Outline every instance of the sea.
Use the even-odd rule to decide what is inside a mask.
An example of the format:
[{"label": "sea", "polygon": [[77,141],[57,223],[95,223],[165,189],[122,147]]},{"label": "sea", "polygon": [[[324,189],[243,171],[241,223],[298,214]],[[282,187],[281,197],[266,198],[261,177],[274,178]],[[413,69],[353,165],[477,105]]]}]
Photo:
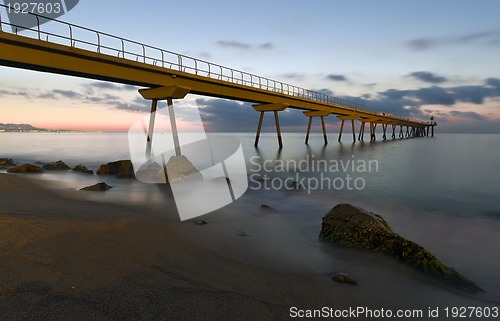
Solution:
[{"label": "sea", "polygon": [[[287,133],[283,135],[283,148],[279,150],[276,134],[266,133],[261,136],[258,149],[254,147],[254,133],[212,134],[217,136],[236,139],[240,144],[244,157],[248,180],[248,188],[236,201],[198,219],[223,226],[230,221],[238,226],[237,236],[256,236],[262,246],[260,256],[264,265],[277,259],[275,254],[285,256],[281,261],[292,267],[299,250],[309,254],[296,259],[311,269],[324,273],[328,272],[328,261],[313,255],[322,245],[318,245],[318,236],[321,226],[321,218],[338,203],[350,203],[382,215],[397,233],[424,246],[445,263],[476,282],[489,293],[489,299],[500,298],[500,134],[442,134],[437,132],[435,136],[405,139],[368,141],[352,143],[352,136],[344,135],[342,144],[333,133],[325,146],[322,135],[311,135],[307,146],[302,133]],[[82,164],[95,171],[102,163],[131,158],[129,136],[125,133],[0,133],[0,157],[12,158],[18,163],[44,163],[62,160],[70,166]],[[101,195],[91,197],[98,201],[161,207],[166,197],[172,205],[171,195],[162,194],[157,188],[132,180],[121,180],[109,177],[105,181],[116,187]],[[104,180],[97,175],[89,176],[71,172],[57,173],[30,176],[38,180],[49,182],[57,189],[77,190],[81,187]],[[241,250],[236,242],[220,249],[237,260],[245,260],[237,255]],[[261,219],[268,215],[266,223],[252,223],[244,214]],[[273,243],[278,248],[273,255],[263,253],[273,248]],[[189,229],[197,228],[190,219]]]}]

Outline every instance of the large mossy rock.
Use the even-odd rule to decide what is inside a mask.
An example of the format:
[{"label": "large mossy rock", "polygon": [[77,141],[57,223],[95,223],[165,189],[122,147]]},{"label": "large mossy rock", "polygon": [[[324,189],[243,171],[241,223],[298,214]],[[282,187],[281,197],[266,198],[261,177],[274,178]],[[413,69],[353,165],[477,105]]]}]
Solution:
[{"label": "large mossy rock", "polygon": [[113,187],[103,182],[92,185],[82,188],[79,190],[88,191],[106,191],[112,188]]},{"label": "large mossy rock", "polygon": [[40,167],[35,165],[29,164],[24,164],[19,166],[11,168],[6,171],[9,173],[43,173],[43,169]]},{"label": "large mossy rock", "polygon": [[133,166],[131,160],[119,160],[121,161],[111,162],[100,166],[100,168],[96,171],[97,175],[115,175],[119,178],[135,178]]},{"label": "large mossy rock", "polygon": [[79,164],[72,168],[72,171],[78,172],[86,174],[93,175],[93,171],[88,169],[87,167],[81,164]]},{"label": "large mossy rock", "polygon": [[199,181],[203,180],[202,174],[198,171],[190,160],[183,155],[178,156],[172,156],[169,160],[165,167],[169,183],[181,182],[186,181]]},{"label": "large mossy rock", "polygon": [[68,165],[63,162],[63,161],[60,160],[58,161],[44,164],[43,167],[44,170],[52,170],[56,171],[69,170],[70,168]]},{"label": "large mossy rock", "polygon": [[0,158],[0,168],[8,167],[12,167],[17,165],[15,163],[12,159],[8,158]]},{"label": "large mossy rock", "polygon": [[431,253],[420,245],[408,240],[393,232],[385,220],[379,215],[354,206],[349,204],[338,204],[333,208],[323,217],[320,238],[334,242],[338,244],[352,246],[382,252],[393,256],[433,277],[459,288],[472,292],[478,292],[483,291],[476,284],[463,276],[453,269],[444,265]]}]

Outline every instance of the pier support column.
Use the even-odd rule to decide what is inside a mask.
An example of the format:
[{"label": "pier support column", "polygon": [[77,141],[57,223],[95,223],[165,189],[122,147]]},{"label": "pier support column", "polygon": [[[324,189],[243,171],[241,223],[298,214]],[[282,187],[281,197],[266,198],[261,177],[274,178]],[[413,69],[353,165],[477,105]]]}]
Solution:
[{"label": "pier support column", "polygon": [[395,133],[395,129],[397,125],[393,124],[392,125],[392,139],[394,140],[396,137]]},{"label": "pier support column", "polygon": [[306,146],[308,143],[309,138],[310,134],[310,131],[312,123],[312,118],[314,117],[309,117],[309,120],[307,130],[305,141]]},{"label": "pier support column", "polygon": [[255,110],[260,112],[260,116],[254,146],[258,147],[263,120],[264,114],[266,112],[272,111],[274,114],[276,129],[279,147],[282,150],[283,146],[278,115],[278,111],[282,111],[286,109],[289,105],[281,104],[264,104],[260,105],[252,105]]},{"label": "pier support column", "polygon": [[436,124],[438,123],[434,122],[434,113],[432,113],[431,116],[431,124],[430,122],[431,130],[431,134],[433,138],[434,136],[434,126],[438,125]]},{"label": "pier support column", "polygon": [[388,124],[382,124],[383,130],[383,140],[386,140],[387,136],[386,138],[386,133]]},{"label": "pier support column", "polygon": [[400,129],[399,138],[403,138],[404,137],[403,130],[403,125],[400,125]]},{"label": "pier support column", "polygon": [[327,145],[328,143],[326,131],[326,128],[324,120],[324,116],[321,116],[321,120],[323,133],[324,139],[324,144]]},{"label": "pier support column", "polygon": [[370,122],[371,139],[371,142],[375,142],[376,140],[376,131],[377,123],[374,123]]},{"label": "pier support column", "polygon": [[150,114],[150,118],[147,136],[146,152],[146,156],[150,158],[152,157],[151,153],[153,136],[155,120],[158,99],[153,99],[152,102]]},{"label": "pier support column", "polygon": [[281,132],[278,115],[278,111],[274,111],[274,115],[276,128],[278,141],[279,147],[281,150],[283,147],[282,139],[281,135]]},{"label": "pier support column", "polygon": [[256,136],[254,144],[254,147],[257,147],[259,142],[261,130],[264,114],[263,110],[261,113],[260,111],[260,116],[258,125],[257,129]]},{"label": "pier support column", "polygon": [[180,156],[181,154],[179,139],[174,110],[173,105],[173,101],[171,97],[167,98],[167,99],[169,115],[171,126],[172,133],[173,137],[175,152],[176,156]]},{"label": "pier support column", "polygon": [[159,100],[167,100],[170,121],[176,156],[181,155],[180,145],[173,104],[173,99],[182,99],[190,92],[191,88],[173,85],[172,86],[168,86],[144,89],[140,89],[139,92],[144,99],[152,100],[151,112],[149,126],[147,135],[146,154],[147,157],[151,157],[153,136],[155,123],[155,117],[157,109],[157,104]]},{"label": "pier support column", "polygon": [[[356,141],[356,132],[354,122],[354,120],[359,118],[359,116],[357,115],[338,115],[337,118],[342,121],[339,136],[338,141],[341,142],[342,135],[344,126],[346,120],[351,120],[351,126],[352,130],[353,142],[354,144]],[[360,130],[360,134],[361,136],[361,132]]]},{"label": "pier support column", "polygon": [[340,131],[339,134],[338,142],[341,142],[343,127],[344,129],[344,124],[345,120],[342,120],[341,125]]},{"label": "pier support column", "polygon": [[325,117],[331,114],[330,113],[325,111],[307,111],[303,114],[308,117],[309,117],[308,129],[307,130],[305,143],[308,144],[308,140],[309,140],[311,126],[313,117],[321,117],[321,122],[324,141],[324,144],[327,145],[328,143],[325,121],[324,122],[324,117]]},{"label": "pier support column", "polygon": [[351,120],[352,129],[353,141],[353,145],[356,141],[356,133],[355,128],[354,119]]},{"label": "pier support column", "polygon": [[362,121],[364,122],[361,122],[360,129],[358,137],[358,141],[364,141],[364,136],[365,126],[366,122]]}]

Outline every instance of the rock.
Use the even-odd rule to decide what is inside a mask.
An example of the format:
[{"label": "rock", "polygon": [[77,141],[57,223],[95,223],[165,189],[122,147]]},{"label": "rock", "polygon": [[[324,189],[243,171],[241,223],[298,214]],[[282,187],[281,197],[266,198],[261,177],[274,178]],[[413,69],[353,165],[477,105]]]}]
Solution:
[{"label": "rock", "polygon": [[11,168],[6,171],[9,173],[43,173],[43,169],[40,167],[35,165],[29,164],[23,164],[23,165]]},{"label": "rock", "polygon": [[80,165],[76,165],[73,169],[72,167],[72,171],[81,172],[81,173],[93,175],[93,171],[86,168],[86,166],[79,164]]},{"label": "rock", "polygon": [[444,265],[431,253],[421,246],[394,233],[388,224],[381,216],[349,204],[338,204],[323,217],[320,238],[334,242],[338,244],[352,246],[382,252],[392,256],[443,282],[470,292],[476,293],[483,291],[476,284],[463,276],[453,269]]},{"label": "rock", "polygon": [[198,225],[204,225],[208,224],[208,222],[203,220],[199,220],[201,221],[195,221],[195,224]]},{"label": "rock", "polygon": [[260,207],[261,212],[262,211],[269,212],[278,212],[275,209],[268,205],[264,204],[263,203]]},{"label": "rock", "polygon": [[203,180],[203,176],[194,166],[183,154],[179,156],[172,156],[165,167],[166,169],[169,183],[179,182],[189,180]]},{"label": "rock", "polygon": [[118,160],[120,161],[110,162],[101,166],[97,171],[97,175],[115,175],[119,178],[135,178],[133,166],[131,160]]},{"label": "rock", "polygon": [[163,183],[163,184],[167,182],[167,178],[165,177],[165,173],[162,166],[155,162],[153,162],[144,165],[136,171],[136,177],[139,181],[149,183]]},{"label": "rock", "polygon": [[301,190],[305,189],[305,188],[301,182],[298,182],[294,180],[294,181],[291,182],[288,187],[289,190]]},{"label": "rock", "polygon": [[58,161],[44,164],[43,167],[44,170],[68,170],[71,168],[62,161],[60,160]]},{"label": "rock", "polygon": [[248,237],[251,236],[243,231],[237,231],[236,234],[237,236],[244,237]]},{"label": "rock", "polygon": [[15,163],[12,159],[6,158],[0,158],[0,168],[8,167],[12,167],[17,165]]},{"label": "rock", "polygon": [[112,188],[112,186],[110,186],[104,182],[102,182],[94,185],[88,186],[80,189],[80,190],[91,191],[106,191]]},{"label": "rock", "polygon": [[357,279],[353,276],[349,274],[345,273],[337,272],[339,273],[335,273],[332,277],[332,281],[333,280],[339,283],[346,283],[348,284],[357,285],[358,283]]}]

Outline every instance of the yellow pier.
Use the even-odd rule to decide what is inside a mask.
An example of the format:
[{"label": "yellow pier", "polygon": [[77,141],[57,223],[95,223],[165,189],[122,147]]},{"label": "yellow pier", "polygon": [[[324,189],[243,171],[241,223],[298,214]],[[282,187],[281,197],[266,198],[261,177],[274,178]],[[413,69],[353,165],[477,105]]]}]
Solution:
[{"label": "yellow pier", "polygon": [[[175,128],[175,121],[172,99],[183,99],[188,93],[254,103],[254,110],[261,112],[254,145],[258,144],[264,113],[272,110],[274,114],[280,149],[282,144],[278,113],[288,108],[302,109],[309,120],[306,142],[308,142],[313,117],[321,117],[325,145],[327,141],[324,117],[334,113],[342,123],[339,137],[341,141],[344,120],[351,120],[353,138],[356,142],[354,120],[358,120],[361,124],[358,140],[363,140],[365,125],[369,121],[371,140],[375,139],[376,124],[382,124],[385,140],[387,127],[391,124],[393,131],[391,138],[395,139],[395,127],[400,125],[400,137],[403,137],[403,127],[406,127],[406,137],[428,136],[430,128],[434,134],[435,121],[427,122],[369,110],[363,105],[319,93],[285,83],[208,62],[72,24],[31,14],[39,21],[50,19],[50,23],[24,30],[20,36],[16,30],[25,28],[5,22],[5,5],[0,5],[0,65],[52,73],[120,83],[144,87],[139,93],[145,98],[152,101],[152,113],[156,110],[157,100],[167,100],[173,128]],[[153,118],[150,124],[150,134],[155,123]]]}]

